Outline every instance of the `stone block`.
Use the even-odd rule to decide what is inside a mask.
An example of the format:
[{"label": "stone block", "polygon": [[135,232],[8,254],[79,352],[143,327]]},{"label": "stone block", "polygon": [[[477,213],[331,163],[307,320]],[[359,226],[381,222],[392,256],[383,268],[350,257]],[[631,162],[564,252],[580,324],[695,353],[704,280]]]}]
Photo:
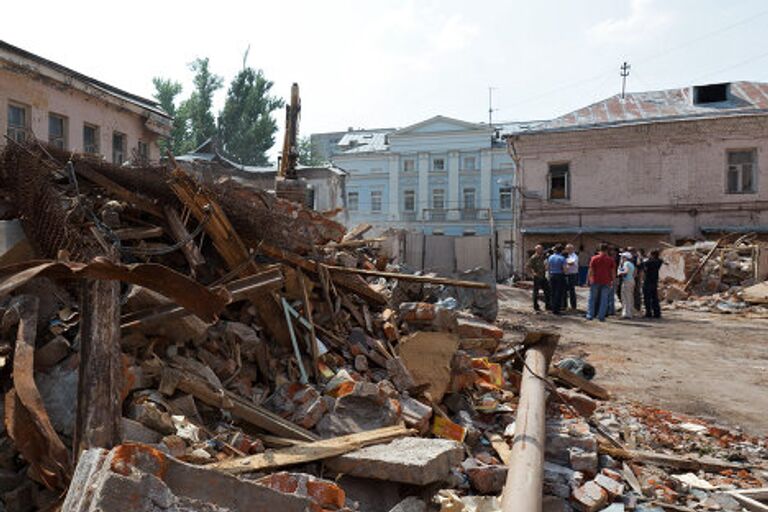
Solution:
[{"label": "stone block", "polygon": [[558,392],[563,396],[568,404],[575,408],[580,415],[587,418],[591,417],[597,408],[598,405],[596,401],[584,394],[571,389],[558,388]]},{"label": "stone block", "polygon": [[327,461],[327,467],[336,472],[354,476],[419,485],[425,485],[442,481],[448,477],[451,467],[460,464],[464,457],[464,447],[459,443],[447,440],[406,437],[397,439],[389,443],[367,447]]},{"label": "stone block", "polygon": [[132,419],[123,417],[121,420],[122,432],[122,442],[135,442],[147,444],[158,444],[162,439],[162,434],[145,426],[141,423]]},{"label": "stone block", "polygon": [[581,472],[572,470],[572,469],[549,462],[545,462],[543,467],[544,473],[544,490],[545,494],[549,494],[563,498],[569,498],[573,490],[584,484],[584,476]]},{"label": "stone block", "polygon": [[614,499],[618,497],[623,495],[624,491],[624,485],[621,483],[601,473],[595,477],[594,482],[604,488],[608,493],[610,498]]},{"label": "stone block", "polygon": [[575,490],[572,496],[572,502],[575,509],[581,512],[595,512],[602,509],[608,502],[608,495],[607,491],[593,481],[590,481]]},{"label": "stone block", "polygon": [[411,397],[405,396],[400,401],[403,419],[408,427],[417,429],[422,434],[426,433],[429,428],[430,419],[432,416],[433,408]]},{"label": "stone block", "polygon": [[470,318],[457,318],[457,331],[461,339],[462,338],[491,338],[499,340],[503,337],[503,331],[496,326],[487,322],[478,319]]},{"label": "stone block", "polygon": [[598,470],[598,456],[597,452],[589,451],[585,451],[577,447],[573,447],[568,449],[570,467],[575,470],[585,473],[591,476],[596,474]]},{"label": "stone block", "polygon": [[508,470],[507,466],[495,465],[483,465],[465,469],[465,472],[469,479],[472,486],[479,494],[488,495],[495,495],[500,494],[506,481]]},{"label": "stone block", "polygon": [[149,510],[205,510],[211,512],[238,510],[251,510],[255,512],[306,512],[313,504],[309,498],[288,494],[216,471],[186,464],[148,446],[139,444],[122,444],[109,451],[102,449],[90,449],[81,455],[69,489],[61,508],[62,512],[85,512],[96,510],[107,512],[143,512]]},{"label": "stone block", "polygon": [[406,498],[388,512],[426,512],[427,506],[425,502],[420,499],[416,497],[411,496],[411,497]]}]

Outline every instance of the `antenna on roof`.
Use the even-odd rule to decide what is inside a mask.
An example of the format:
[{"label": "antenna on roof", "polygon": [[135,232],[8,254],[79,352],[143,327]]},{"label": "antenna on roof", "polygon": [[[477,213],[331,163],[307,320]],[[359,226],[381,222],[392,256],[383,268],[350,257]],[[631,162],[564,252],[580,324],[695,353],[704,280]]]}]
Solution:
[{"label": "antenna on roof", "polygon": [[489,126],[492,126],[492,116],[495,109],[493,109],[492,104],[492,97],[493,91],[497,89],[498,88],[489,86],[488,88],[489,96],[489,102],[488,117],[489,121],[488,122]]},{"label": "antenna on roof", "polygon": [[631,66],[625,61],[620,68],[621,69],[620,74],[622,78],[622,82],[621,97],[623,99],[625,98],[626,84],[626,80],[630,73]]}]

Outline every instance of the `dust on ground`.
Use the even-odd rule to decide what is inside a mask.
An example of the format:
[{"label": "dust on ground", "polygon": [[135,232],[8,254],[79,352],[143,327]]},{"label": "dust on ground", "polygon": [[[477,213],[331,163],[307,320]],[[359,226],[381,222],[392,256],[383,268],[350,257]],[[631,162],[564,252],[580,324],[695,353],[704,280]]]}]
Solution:
[{"label": "dust on ground", "polygon": [[768,320],[746,318],[742,316],[677,310],[663,310],[661,320],[641,318],[626,321],[611,316],[604,322],[585,320],[586,289],[579,289],[579,313],[568,313],[559,317],[546,313],[533,314],[529,290],[499,285],[499,320],[528,324],[534,327],[558,327],[561,335],[557,356],[584,356],[597,370],[595,382],[606,387],[613,395],[739,427],[754,435],[768,435]]}]

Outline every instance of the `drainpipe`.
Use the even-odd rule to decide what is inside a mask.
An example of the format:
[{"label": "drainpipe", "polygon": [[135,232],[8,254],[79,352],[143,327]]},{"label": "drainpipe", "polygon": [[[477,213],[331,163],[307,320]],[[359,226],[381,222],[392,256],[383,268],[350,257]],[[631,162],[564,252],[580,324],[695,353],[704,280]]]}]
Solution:
[{"label": "drainpipe", "polygon": [[507,140],[508,152],[513,160],[514,164],[513,189],[513,212],[512,229],[513,233],[512,258],[512,271],[522,274],[523,272],[524,253],[522,227],[523,198],[522,189],[522,172],[521,159],[515,146],[515,136],[510,136]]}]

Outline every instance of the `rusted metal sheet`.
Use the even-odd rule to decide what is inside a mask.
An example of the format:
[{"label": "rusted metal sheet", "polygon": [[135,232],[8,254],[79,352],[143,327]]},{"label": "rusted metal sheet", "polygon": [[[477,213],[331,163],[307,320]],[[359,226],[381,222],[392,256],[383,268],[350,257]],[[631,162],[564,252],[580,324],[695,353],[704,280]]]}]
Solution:
[{"label": "rusted metal sheet", "polygon": [[167,297],[207,322],[216,321],[219,312],[230,302],[230,294],[223,288],[210,289],[167,267],[157,264],[137,264],[127,265],[115,263],[105,258],[98,257],[88,264],[72,262],[45,260],[34,260],[0,268],[0,297],[5,296],[23,284],[36,277],[117,280],[146,287]]},{"label": "rusted metal sheet", "polygon": [[9,434],[21,454],[30,464],[30,475],[50,489],[66,489],[72,474],[68,452],[52,425],[34,380],[34,356],[39,300],[31,296],[20,296],[14,301],[12,306],[19,319],[13,369],[14,388],[5,395],[5,423]]}]

